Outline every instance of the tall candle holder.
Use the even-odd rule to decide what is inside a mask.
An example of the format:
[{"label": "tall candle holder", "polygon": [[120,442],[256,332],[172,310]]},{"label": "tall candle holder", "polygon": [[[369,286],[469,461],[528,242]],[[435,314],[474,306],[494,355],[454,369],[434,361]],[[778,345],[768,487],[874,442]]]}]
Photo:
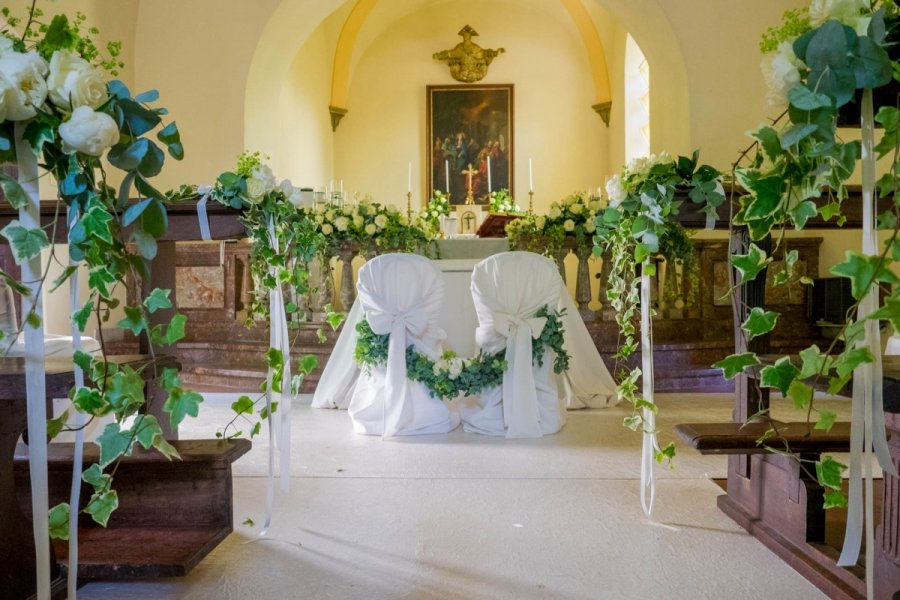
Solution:
[{"label": "tall candle holder", "polygon": [[532,189],[529,192],[529,205],[528,212],[533,215],[533,197],[534,193]]},{"label": "tall candle holder", "polygon": [[411,191],[407,191],[407,213],[408,219],[411,223],[412,222],[412,218],[411,197]]}]

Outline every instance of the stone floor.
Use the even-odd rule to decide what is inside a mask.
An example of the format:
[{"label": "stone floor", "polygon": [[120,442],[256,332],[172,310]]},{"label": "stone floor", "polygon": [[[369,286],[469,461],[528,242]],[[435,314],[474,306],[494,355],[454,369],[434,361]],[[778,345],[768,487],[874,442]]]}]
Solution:
[{"label": "stone floor", "polygon": [[[639,436],[622,428],[626,407],[572,412],[562,433],[537,440],[492,439],[456,430],[447,435],[386,440],[352,434],[346,411],[315,410],[300,402],[293,409],[290,491],[277,491],[269,539],[254,541],[265,516],[267,452],[266,431],[254,441],[254,449],[235,464],[235,531],[186,578],[126,583],[93,582],[80,589],[80,599],[368,599],[614,599],[699,598],[739,600],[767,597],[824,598],[819,591],[715,508],[721,489],[709,479],[725,476],[725,457],[702,457],[680,445],[674,470],[659,469],[658,496],[652,519],[645,517],[640,506]],[[673,423],[730,419],[731,396],[711,394],[659,395],[661,443],[669,442]],[[212,437],[230,418],[228,405],[235,396],[210,394],[199,417],[182,428],[183,438]],[[847,415],[849,401],[823,400],[831,408]],[[787,403],[776,401],[775,416],[790,419]]]}]

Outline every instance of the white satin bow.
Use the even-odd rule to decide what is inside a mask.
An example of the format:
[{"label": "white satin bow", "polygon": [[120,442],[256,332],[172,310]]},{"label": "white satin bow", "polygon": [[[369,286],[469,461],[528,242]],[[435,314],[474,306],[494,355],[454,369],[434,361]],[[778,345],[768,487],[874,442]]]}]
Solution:
[{"label": "white satin bow", "polygon": [[540,413],[535,386],[532,358],[532,339],[539,338],[547,322],[545,317],[524,317],[508,313],[498,312],[494,314],[493,330],[507,339],[505,354],[508,370],[504,373],[502,387],[504,423],[507,429],[506,438],[538,437],[542,435],[540,424]]}]

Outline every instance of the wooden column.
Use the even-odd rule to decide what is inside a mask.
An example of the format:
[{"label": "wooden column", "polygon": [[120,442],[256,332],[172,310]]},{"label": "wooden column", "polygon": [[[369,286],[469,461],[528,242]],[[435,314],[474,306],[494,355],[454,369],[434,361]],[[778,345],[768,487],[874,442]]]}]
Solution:
[{"label": "wooden column", "polygon": [[580,315],[584,321],[588,322],[596,320],[596,314],[588,307],[591,300],[591,292],[588,260],[592,253],[592,246],[588,245],[583,245],[575,248],[575,253],[578,259],[575,301]]}]

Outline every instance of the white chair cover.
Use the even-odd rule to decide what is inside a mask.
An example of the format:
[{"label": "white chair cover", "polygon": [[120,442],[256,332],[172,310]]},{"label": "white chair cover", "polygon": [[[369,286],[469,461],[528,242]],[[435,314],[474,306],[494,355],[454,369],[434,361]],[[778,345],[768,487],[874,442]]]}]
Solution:
[{"label": "white chair cover", "polygon": [[565,405],[566,409],[602,408],[616,405],[620,401],[616,392],[616,384],[599,353],[570,294],[566,292],[561,294],[559,307],[566,310],[562,320],[564,331],[564,347],[570,356],[569,369],[559,376],[562,390],[565,396]]},{"label": "white chair cover", "polygon": [[565,411],[558,392],[557,379],[552,370],[555,356],[552,350],[547,349],[542,366],[532,365],[532,339],[539,337],[547,320],[534,315],[543,307],[557,308],[565,291],[555,264],[547,258],[529,252],[506,252],[487,258],[475,267],[472,277],[472,295],[479,321],[476,333],[476,344],[483,352],[494,354],[504,349],[507,366],[502,385],[482,393],[480,398],[466,398],[460,402],[460,412],[466,431],[492,435],[504,435],[508,438],[536,437],[557,432],[565,424]]},{"label": "white chair cover", "polygon": [[390,254],[375,257],[360,269],[357,287],[359,304],[373,332],[380,335],[390,334],[387,364],[362,371],[353,392],[348,411],[357,433],[388,436],[447,433],[459,424],[458,415],[439,399],[433,398],[423,384],[407,380],[406,351],[408,344],[436,361],[441,355],[444,334],[437,324],[443,297],[443,284],[440,271],[432,262],[422,256],[407,254]]},{"label": "white chair cover", "polygon": [[313,408],[347,409],[359,375],[359,368],[353,358],[355,348],[358,336],[356,331],[356,327],[363,317],[363,311],[358,298],[354,302],[342,326],[341,332],[317,383],[311,404]]}]

